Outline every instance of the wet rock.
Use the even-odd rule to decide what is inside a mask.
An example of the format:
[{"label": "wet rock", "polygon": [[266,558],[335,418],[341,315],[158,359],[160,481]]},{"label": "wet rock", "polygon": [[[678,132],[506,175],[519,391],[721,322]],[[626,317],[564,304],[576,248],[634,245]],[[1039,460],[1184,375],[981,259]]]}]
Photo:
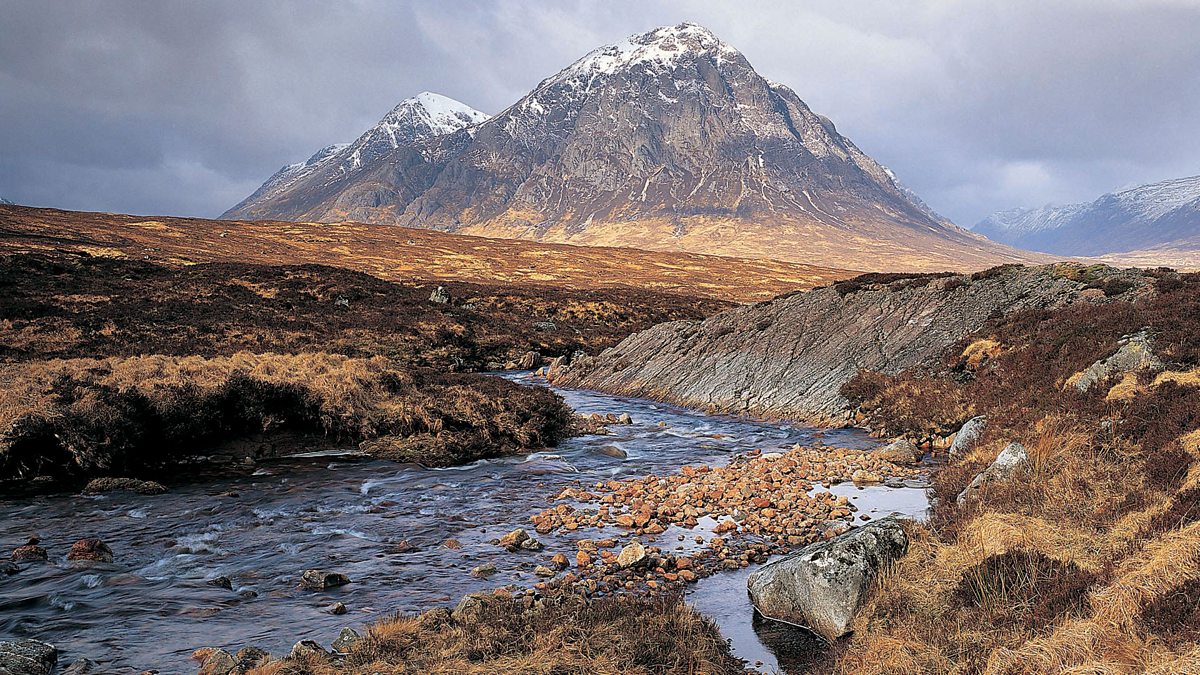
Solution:
[{"label": "wet rock", "polygon": [[77,541],[73,545],[68,554],[67,559],[73,561],[89,561],[111,563],[113,559],[113,553],[110,547],[98,538],[85,538]]},{"label": "wet rock", "polygon": [[543,364],[543,356],[537,351],[533,351],[531,350],[522,355],[522,356],[516,365],[522,370],[532,370],[539,367]]},{"label": "wet rock", "polygon": [[47,561],[48,557],[46,549],[39,545],[39,539],[35,537],[30,539],[27,543],[14,549],[10,557],[13,562]]},{"label": "wet rock", "polygon": [[446,539],[442,545],[446,548],[452,550],[460,550],[462,547],[461,543],[455,539]]},{"label": "wet rock", "polygon": [[570,565],[568,557],[563,553],[559,553],[554,555],[551,561],[551,566],[556,569],[559,570],[567,569]]},{"label": "wet rock", "polygon": [[304,571],[300,584],[301,588],[314,591],[322,591],[348,584],[352,581],[345,575],[340,573],[330,571],[314,569]]},{"label": "wet rock", "polygon": [[63,675],[82,675],[97,674],[102,672],[100,665],[94,661],[86,658],[80,658],[71,663],[63,672]]},{"label": "wet rock", "polygon": [[634,423],[629,413],[621,413],[617,418],[617,423],[624,425],[630,425]]},{"label": "wet rock", "polygon": [[552,381],[561,376],[566,370],[568,368],[567,357],[562,356],[552,359],[546,368],[545,377]]},{"label": "wet rock", "polygon": [[535,569],[534,574],[540,577],[548,578],[553,577],[557,574],[556,570],[555,570],[550,567],[546,566],[538,565]]},{"label": "wet rock", "polygon": [[626,451],[615,445],[605,445],[596,450],[597,453],[606,456],[621,459],[626,459],[628,456]]},{"label": "wet rock", "polygon": [[0,673],[7,675],[48,675],[53,672],[58,660],[58,651],[54,646],[41,641],[30,639],[20,639],[18,640],[0,641]]},{"label": "wet rock", "polygon": [[303,658],[308,655],[328,656],[328,652],[320,644],[315,641],[306,639],[296,642],[288,656],[294,658]]},{"label": "wet rock", "polygon": [[392,554],[401,554],[411,552],[417,549],[406,539],[405,540],[401,540],[389,546],[386,550],[387,553]]},{"label": "wet rock", "polygon": [[952,457],[968,453],[976,446],[982,436],[987,424],[987,417],[982,415],[971,418],[961,427],[947,453]]},{"label": "wet rock", "polygon": [[345,604],[339,601],[326,608],[326,611],[331,614],[339,616],[346,614],[348,610]]},{"label": "wet rock", "polygon": [[468,622],[478,617],[482,611],[486,603],[491,599],[490,595],[482,593],[472,593],[464,596],[455,607],[451,614],[452,619],[456,622],[461,623]]},{"label": "wet rock", "polygon": [[258,597],[258,592],[252,589],[244,589],[238,593],[238,596],[245,600],[253,599]]},{"label": "wet rock", "polygon": [[896,464],[909,465],[919,463],[923,455],[917,445],[910,440],[902,438],[898,439],[879,449],[877,452],[882,459]]},{"label": "wet rock", "polygon": [[260,666],[265,665],[270,659],[270,653],[265,650],[255,646],[247,646],[238,651],[234,656],[236,664],[233,672],[243,673]]},{"label": "wet rock", "polygon": [[447,289],[443,286],[438,285],[434,290],[429,297],[429,301],[436,304],[446,304],[450,303],[451,297]]},{"label": "wet rock", "polygon": [[102,477],[90,480],[81,493],[90,495],[114,492],[130,492],[138,494],[151,495],[163,494],[168,490],[159,482],[131,478],[113,477]]},{"label": "wet rock", "polygon": [[334,651],[345,654],[349,652],[354,645],[361,640],[360,634],[352,628],[346,627],[341,630],[337,639],[335,639],[331,645]]},{"label": "wet rock", "polygon": [[1067,386],[1073,386],[1078,392],[1085,392],[1098,383],[1102,383],[1119,374],[1163,370],[1164,363],[1154,354],[1148,330],[1144,329],[1137,333],[1123,337],[1118,343],[1120,347],[1113,355],[1095,362],[1086,369],[1068,379]]},{"label": "wet rock", "polygon": [[617,557],[617,564],[623,569],[632,567],[642,562],[647,556],[644,546],[635,540],[623,547]]},{"label": "wet rock", "polygon": [[908,541],[901,525],[892,517],[866,525],[828,541],[810,545],[793,554],[765,565],[751,575],[748,581],[748,589],[755,608],[763,617],[808,627],[831,641],[846,634],[852,621],[866,598],[876,577],[883,567],[902,556],[907,551]]},{"label": "wet rock", "polygon": [[532,537],[521,527],[510,532],[499,539],[498,544],[511,552],[522,550],[538,551],[542,549],[542,544]]},{"label": "wet rock", "polygon": [[497,573],[499,571],[494,563],[486,563],[475,567],[471,570],[470,575],[477,578],[485,578]]},{"label": "wet rock", "polygon": [[991,465],[977,475],[972,481],[957,497],[957,503],[961,506],[978,495],[979,491],[989,482],[1007,480],[1015,476],[1018,472],[1029,464],[1028,454],[1024,446],[1016,441],[1006,446],[998,455]]}]

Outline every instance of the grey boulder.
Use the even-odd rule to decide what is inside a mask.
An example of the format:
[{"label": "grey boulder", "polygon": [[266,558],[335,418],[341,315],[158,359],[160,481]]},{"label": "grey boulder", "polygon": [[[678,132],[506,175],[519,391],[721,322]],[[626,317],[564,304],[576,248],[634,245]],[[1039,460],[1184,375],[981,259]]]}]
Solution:
[{"label": "grey boulder", "polygon": [[874,581],[880,571],[907,551],[908,539],[901,525],[893,518],[886,518],[858,528],[827,541],[810,545],[793,554],[767,564],[752,574],[748,581],[748,590],[755,608],[763,617],[806,627],[831,641],[848,634],[851,623],[867,597]]},{"label": "grey boulder", "polygon": [[947,453],[952,457],[970,452],[978,443],[982,436],[987,424],[986,416],[977,416],[970,419],[961,427]]},{"label": "grey boulder", "polygon": [[992,464],[976,476],[972,481],[957,497],[957,502],[960,506],[976,496],[985,485],[990,482],[1010,479],[1029,463],[1028,453],[1023,445],[1017,442],[1013,442],[1006,446],[999,454]]}]

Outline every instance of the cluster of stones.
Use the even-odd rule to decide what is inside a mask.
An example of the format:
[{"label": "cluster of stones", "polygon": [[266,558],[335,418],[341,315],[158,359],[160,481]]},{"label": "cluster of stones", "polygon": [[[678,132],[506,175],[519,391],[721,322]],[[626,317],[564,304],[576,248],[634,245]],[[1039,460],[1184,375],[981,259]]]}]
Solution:
[{"label": "cluster of stones", "polygon": [[813,449],[798,447],[788,452],[744,456],[722,468],[684,466],[678,475],[596,483],[593,490],[566,488],[556,499],[598,504],[595,510],[560,503],[531,517],[535,530],[542,534],[585,527],[601,528],[612,525],[624,527],[636,534],[658,535],[671,525],[693,528],[706,516],[718,521],[714,530],[718,534],[736,531],[790,546],[800,545],[822,534],[825,522],[852,520],[855,508],[846,497],[824,492],[809,494],[816,482],[827,486],[849,480],[857,482],[879,482],[886,478],[912,477],[916,471],[895,465],[867,451],[829,448]]}]

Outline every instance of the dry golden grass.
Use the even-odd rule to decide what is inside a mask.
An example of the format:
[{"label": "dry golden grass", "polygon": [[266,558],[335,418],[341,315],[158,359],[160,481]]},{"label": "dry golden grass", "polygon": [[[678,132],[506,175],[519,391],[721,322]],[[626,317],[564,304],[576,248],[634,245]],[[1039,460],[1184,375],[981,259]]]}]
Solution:
[{"label": "dry golden grass", "polygon": [[179,265],[212,262],[229,262],[286,265],[318,263],[366,273],[390,281],[426,280],[552,287],[577,290],[628,288],[746,302],[765,301],[779,294],[821,286],[857,273],[826,267],[767,259],[756,260],[681,252],[664,252],[541,243],[471,236],[377,224],[341,223],[246,222],[164,217],[149,220],[136,216],[65,211],[0,205],[0,251],[15,253],[69,251]]},{"label": "dry golden grass", "polygon": [[[956,377],[862,374],[846,391],[890,432],[920,431],[922,413],[941,425],[961,420],[963,404],[989,418],[983,442],[964,457],[955,458],[933,476],[939,499],[928,527],[915,531],[910,552],[883,581],[855,625],[856,635],[836,649],[832,670],[844,673],[1200,673],[1200,393],[1199,389],[1200,327],[1192,311],[1198,278],[1166,278],[1162,295],[1129,305],[1080,306],[1000,320],[947,357]],[[1083,394],[1061,384],[1072,374],[1115,351],[1119,337],[1150,325],[1159,355],[1177,367],[1155,378],[1123,376]],[[958,507],[954,496],[1010,441],[1021,441],[1029,451],[1030,465],[1011,480],[988,483],[977,499]],[[995,353],[987,343],[993,341],[1007,348]],[[971,358],[988,350],[989,358]]]},{"label": "dry golden grass", "polygon": [[318,656],[282,659],[250,671],[254,675],[413,674],[420,673],[490,675],[494,673],[647,675],[654,674],[724,675],[744,672],[741,662],[731,657],[717,628],[678,599],[636,600],[629,598],[611,598],[587,602],[568,599],[562,606],[545,605],[528,609],[511,600],[497,599],[485,603],[479,614],[452,618],[446,610],[436,610],[417,616],[403,616],[373,624],[340,664]]}]

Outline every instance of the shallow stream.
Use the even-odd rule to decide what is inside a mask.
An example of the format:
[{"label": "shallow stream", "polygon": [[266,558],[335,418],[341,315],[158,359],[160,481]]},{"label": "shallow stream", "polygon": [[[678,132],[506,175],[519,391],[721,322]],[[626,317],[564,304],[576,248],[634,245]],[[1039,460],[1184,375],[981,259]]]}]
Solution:
[{"label": "shallow stream", "polygon": [[[488,542],[516,527],[529,527],[529,516],[545,508],[562,488],[609,479],[671,472],[686,464],[722,464],[737,452],[777,450],[817,440],[843,447],[871,447],[875,442],[860,431],[814,429],[703,414],[647,401],[565,389],[559,393],[580,413],[630,413],[634,425],[612,425],[612,435],[575,438],[545,452],[437,470],[359,458],[299,457],[260,463],[253,475],[181,483],[163,495],[42,496],[0,501],[0,548],[6,553],[36,533],[50,553],[50,564],[28,564],[13,577],[0,577],[0,639],[31,636],[57,645],[63,665],[85,656],[106,666],[105,672],[195,673],[189,654],[201,645],[237,649],[252,643],[279,655],[303,638],[328,645],[345,625],[357,626],[388,614],[454,604],[463,594],[510,584],[533,585],[534,567],[559,551],[573,558],[575,546],[558,534],[539,537],[547,547],[542,553],[511,554]],[[719,622],[738,655],[769,670],[779,667],[776,655],[752,628],[743,570],[699,581],[688,598]],[[920,517],[926,507],[923,489],[842,484],[831,491],[851,496],[861,512],[877,517],[895,512]],[[114,563],[68,563],[64,558],[74,540],[94,535],[114,550]],[[348,586],[317,593],[297,589],[300,573],[309,568],[336,570],[353,579]],[[493,562],[500,572],[485,580],[469,576],[472,567]],[[675,527],[654,542],[668,550],[678,546]],[[625,460],[597,452],[610,444],[625,450]],[[232,591],[206,583],[218,575],[232,579]],[[338,600],[349,608],[347,615],[335,616],[325,609]],[[462,543],[458,550],[442,545],[449,538]],[[573,537],[596,537],[596,532],[579,531]],[[392,553],[402,540],[412,548]]]}]

